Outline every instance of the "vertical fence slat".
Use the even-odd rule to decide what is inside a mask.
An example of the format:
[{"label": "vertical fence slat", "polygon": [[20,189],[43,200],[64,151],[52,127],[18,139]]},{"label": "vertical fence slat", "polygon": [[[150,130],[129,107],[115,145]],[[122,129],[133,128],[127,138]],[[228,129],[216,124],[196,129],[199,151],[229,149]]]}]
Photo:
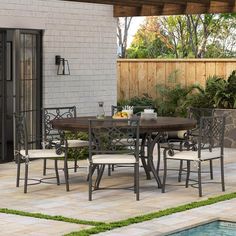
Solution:
[{"label": "vertical fence slat", "polygon": [[137,71],[137,67],[138,63],[132,62],[134,63],[129,63],[130,69],[130,74],[131,72],[130,77],[129,85],[130,91],[129,89],[130,98],[137,96],[138,96],[138,82]]},{"label": "vertical fence slat", "polygon": [[148,95],[155,98],[157,94],[156,87],[157,82],[157,78],[156,73],[157,73],[156,68],[156,63],[151,62],[147,64],[148,68],[148,75],[147,80],[148,84],[147,82]]},{"label": "vertical fence slat", "polygon": [[195,64],[196,68],[196,82],[203,86],[205,85],[206,77],[206,66],[205,62],[199,62]]},{"label": "vertical fence slat", "polygon": [[[227,78],[231,74],[233,70],[236,70],[236,59],[189,59],[169,60],[165,59],[161,60],[156,59],[148,60],[141,59],[139,60],[123,60],[118,60],[117,65],[117,85],[118,99],[128,99],[135,96],[141,96],[145,93],[148,93],[151,97],[155,98],[159,96],[156,89],[156,85],[161,84],[167,86],[173,87],[177,84],[175,82],[182,84],[184,86],[189,86],[197,82],[204,87],[207,77],[214,75],[218,75]],[[172,81],[168,81],[169,77],[172,77]]]},{"label": "vertical fence slat", "polygon": [[206,78],[208,78],[208,77],[216,74],[216,63],[214,62],[210,62],[206,63]]},{"label": "vertical fence slat", "polygon": [[138,86],[138,96],[142,96],[143,94],[148,92],[147,87],[147,63],[145,62],[141,62],[143,63],[138,63],[137,67]]},{"label": "vertical fence slat", "polygon": [[119,100],[121,99],[120,95],[121,96],[120,88],[121,78],[120,72],[121,74],[121,70],[122,66],[121,68],[121,62],[118,61],[117,64],[117,99]]},{"label": "vertical fence slat", "polygon": [[185,78],[186,82],[186,86],[190,86],[196,83],[196,72],[195,63],[191,62],[186,62],[186,74],[185,72],[186,77]]},{"label": "vertical fence slat", "polygon": [[186,68],[185,64],[187,63],[184,62],[179,62],[181,63],[176,63],[176,67],[177,79],[177,83],[181,84],[182,86],[186,86],[187,83],[186,78]]},{"label": "vertical fence slat", "polygon": [[127,62],[125,62],[121,64],[122,67],[120,75],[121,76],[120,79],[121,83],[120,81],[120,93],[121,93],[119,97],[122,99],[129,99],[129,74],[128,65],[129,63]]},{"label": "vertical fence slat", "polygon": [[224,62],[219,62],[221,63],[217,62],[215,64],[216,69],[215,67],[216,71],[215,69],[215,74],[220,76],[224,78],[226,77],[226,66]]}]

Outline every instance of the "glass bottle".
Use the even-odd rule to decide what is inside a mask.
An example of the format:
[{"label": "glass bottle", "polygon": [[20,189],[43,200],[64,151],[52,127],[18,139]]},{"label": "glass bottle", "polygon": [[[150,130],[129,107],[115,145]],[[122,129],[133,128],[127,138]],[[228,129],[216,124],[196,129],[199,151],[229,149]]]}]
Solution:
[{"label": "glass bottle", "polygon": [[98,101],[98,108],[97,119],[104,119],[105,117],[105,113],[103,105],[104,105],[104,102],[100,101],[99,103]]}]

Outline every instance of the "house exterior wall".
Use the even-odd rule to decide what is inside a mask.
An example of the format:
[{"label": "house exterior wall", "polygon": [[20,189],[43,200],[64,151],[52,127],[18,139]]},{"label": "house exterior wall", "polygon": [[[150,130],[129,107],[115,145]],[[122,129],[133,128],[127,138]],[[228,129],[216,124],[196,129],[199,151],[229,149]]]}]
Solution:
[{"label": "house exterior wall", "polygon": [[[97,108],[97,101],[104,101],[106,114],[109,114],[111,105],[116,103],[117,92],[116,85],[116,21],[113,17],[113,10],[112,6],[95,4],[72,2],[53,0],[0,0],[0,28],[38,29],[43,30],[43,107],[76,105],[78,109],[78,115],[95,115]],[[57,67],[55,64],[55,55],[59,55],[69,61],[71,75],[57,75]]]}]

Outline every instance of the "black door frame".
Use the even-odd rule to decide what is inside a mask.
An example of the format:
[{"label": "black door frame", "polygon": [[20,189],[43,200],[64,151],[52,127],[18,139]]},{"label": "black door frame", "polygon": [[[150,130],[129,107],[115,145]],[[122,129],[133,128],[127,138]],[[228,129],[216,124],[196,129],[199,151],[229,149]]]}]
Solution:
[{"label": "black door frame", "polygon": [[0,161],[6,161],[6,130],[5,126],[6,122],[6,31],[1,29],[0,30],[0,34],[2,34],[2,55],[1,62],[2,60],[1,71],[1,78],[2,76],[1,85],[1,125],[1,144],[0,142],[1,148],[1,159]]},{"label": "black door frame", "polygon": [[[6,68],[6,45],[7,39],[6,41],[7,30],[13,30],[14,32],[13,42],[12,42],[14,50],[13,57],[14,62],[13,63],[13,113],[19,114],[20,110],[20,104],[21,82],[21,34],[25,33],[37,35],[37,47],[36,51],[37,57],[37,72],[36,87],[39,97],[36,101],[36,115],[37,119],[36,124],[36,135],[37,133],[36,142],[36,146],[40,146],[40,142],[39,137],[41,137],[42,129],[41,115],[42,115],[41,111],[43,95],[42,97],[42,82],[43,84],[42,75],[42,63],[43,58],[42,56],[43,51],[42,42],[43,30],[14,29],[10,28],[0,28],[0,33],[4,32],[4,49],[3,53],[4,55],[2,76],[3,78],[2,85],[0,89],[2,90],[3,105],[2,107],[3,111],[7,110],[6,109]],[[6,142],[5,137],[6,128],[4,128],[6,116],[6,112],[3,112],[2,113],[2,124],[1,124],[3,128],[1,134],[0,134],[3,142],[0,145],[2,146],[1,151],[0,161],[9,161],[6,157],[6,145],[1,145]],[[15,127],[15,119],[13,119],[13,136],[14,150],[16,150],[16,146],[17,140],[15,133],[16,133]]]}]

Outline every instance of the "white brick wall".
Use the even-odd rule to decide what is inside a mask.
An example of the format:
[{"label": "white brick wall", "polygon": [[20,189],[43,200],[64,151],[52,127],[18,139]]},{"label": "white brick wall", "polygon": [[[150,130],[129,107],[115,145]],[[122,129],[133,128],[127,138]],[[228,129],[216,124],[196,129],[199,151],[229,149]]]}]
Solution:
[{"label": "white brick wall", "polygon": [[[96,115],[97,101],[104,100],[106,113],[109,114],[110,106],[116,103],[116,98],[117,94],[116,87],[116,21],[113,17],[113,11],[112,6],[63,1],[59,0],[0,0],[0,27],[32,29],[44,29],[43,42],[43,103],[45,107],[74,105],[78,106],[78,115]],[[56,76],[57,67],[55,65],[55,55],[60,55],[69,61],[71,75],[67,76]]]}]

